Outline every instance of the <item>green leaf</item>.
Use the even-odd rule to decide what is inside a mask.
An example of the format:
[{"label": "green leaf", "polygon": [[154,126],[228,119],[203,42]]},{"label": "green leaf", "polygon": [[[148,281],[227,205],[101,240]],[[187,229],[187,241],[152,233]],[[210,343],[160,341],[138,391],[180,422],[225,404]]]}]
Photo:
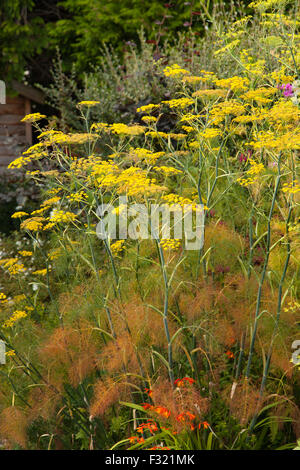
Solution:
[{"label": "green leaf", "polygon": [[120,401],[119,403],[124,406],[126,406],[140,411],[146,413],[146,412],[142,406],[132,403],[131,403]]}]

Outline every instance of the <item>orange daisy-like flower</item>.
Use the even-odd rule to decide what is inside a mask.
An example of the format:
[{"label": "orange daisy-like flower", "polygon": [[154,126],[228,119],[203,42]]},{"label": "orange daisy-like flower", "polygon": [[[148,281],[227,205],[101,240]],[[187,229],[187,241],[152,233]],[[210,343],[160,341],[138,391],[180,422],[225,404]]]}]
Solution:
[{"label": "orange daisy-like flower", "polygon": [[186,415],[190,420],[194,420],[196,417],[197,416],[187,411],[185,414],[186,414]]},{"label": "orange daisy-like flower", "polygon": [[186,419],[185,418],[184,413],[182,413],[176,416],[176,420],[180,422],[185,422]]},{"label": "orange daisy-like flower", "polygon": [[233,359],[234,357],[234,355],[232,351],[229,350],[225,353],[229,359]]},{"label": "orange daisy-like flower", "polygon": [[184,412],[178,415],[177,414],[176,420],[180,422],[186,422],[187,420],[191,421],[195,419],[196,417],[197,416],[189,412]]},{"label": "orange daisy-like flower", "polygon": [[174,383],[174,385],[178,387],[182,387],[187,383],[191,384],[195,383],[195,380],[189,377],[185,377],[181,379],[176,379]]},{"label": "orange daisy-like flower", "polygon": [[144,410],[149,410],[147,409],[151,410],[155,407],[154,406],[148,403],[142,403],[142,406]]},{"label": "orange daisy-like flower", "polygon": [[156,423],[153,421],[148,421],[145,423],[141,423],[137,428],[137,432],[142,433],[146,430],[147,430],[152,434],[154,434],[154,432],[158,431],[158,427]]},{"label": "orange daisy-like flower", "polygon": [[198,426],[198,429],[201,429],[202,425],[204,429],[210,428],[208,427],[210,426],[209,423],[206,421],[202,421],[204,422],[200,422]]},{"label": "orange daisy-like flower", "polygon": [[170,412],[167,408],[160,406],[156,406],[154,409],[155,412],[166,418],[168,418],[170,416]]},{"label": "orange daisy-like flower", "polygon": [[145,441],[144,438],[136,436],[132,436],[128,438],[130,439],[129,440],[131,444],[138,443],[143,443]]},{"label": "orange daisy-like flower", "polygon": [[146,394],[150,397],[152,396],[153,392],[151,389],[148,388],[144,388],[146,389],[144,390]]}]

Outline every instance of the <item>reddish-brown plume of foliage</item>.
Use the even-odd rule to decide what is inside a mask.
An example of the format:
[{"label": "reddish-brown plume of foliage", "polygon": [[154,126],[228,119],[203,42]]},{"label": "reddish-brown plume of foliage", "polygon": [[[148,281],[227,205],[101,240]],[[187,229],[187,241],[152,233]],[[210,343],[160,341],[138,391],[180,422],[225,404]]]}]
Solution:
[{"label": "reddish-brown plume of foliage", "polygon": [[[133,296],[130,301],[120,308],[119,304],[115,309],[112,310],[113,325],[114,324],[117,336],[122,334],[129,329],[132,340],[135,346],[141,348],[155,345],[157,347],[161,347],[165,345],[165,335],[161,316],[152,309],[143,304],[140,298],[136,296]],[[175,326],[170,319],[169,324],[171,335],[175,332]]]},{"label": "reddish-brown plume of foliage", "polygon": [[57,408],[59,402],[61,398],[61,394],[50,384],[43,384],[42,386],[33,388],[28,397],[28,402],[31,407],[28,414],[29,416],[29,420],[32,421],[40,417],[46,420],[50,418],[55,412]]},{"label": "reddish-brown plume of foliage", "polygon": [[195,295],[187,293],[181,293],[179,300],[179,305],[181,313],[185,315],[191,325],[195,320],[203,319],[203,312],[210,312],[214,307],[215,300],[217,293],[216,288],[211,281],[207,283],[201,283],[193,289],[195,291]]},{"label": "reddish-brown plume of foliage", "polygon": [[[108,373],[127,372],[136,372],[140,370],[141,365],[146,371],[149,366],[151,347],[160,348],[166,347],[166,342],[162,319],[160,315],[143,304],[138,297],[134,297],[131,301],[122,306],[117,303],[111,305],[110,310],[116,338],[110,341],[102,347],[101,351],[98,357],[97,364],[100,369],[105,369]],[[176,329],[171,320],[169,326],[171,336],[175,333]]]},{"label": "reddish-brown plume of foliage", "polygon": [[8,448],[12,448],[16,444],[26,449],[27,441],[26,431],[27,425],[27,417],[22,410],[15,406],[11,406],[2,410],[0,417],[0,437],[4,438],[4,443]]},{"label": "reddish-brown plume of foliage", "polygon": [[[272,365],[279,368],[281,372],[285,374],[288,378],[291,378],[293,374],[294,368],[295,367],[291,361],[291,355],[289,349],[285,348],[281,342],[281,345],[279,341],[275,342],[275,346],[272,351]],[[291,347],[292,341],[288,341],[287,347]]]},{"label": "reddish-brown plume of foliage", "polygon": [[224,399],[228,404],[231,412],[234,417],[238,419],[241,425],[246,425],[253,416],[259,409],[263,404],[263,400],[259,400],[259,389],[252,385],[249,381],[245,379],[241,383],[237,383],[233,396],[231,394],[232,390],[231,386],[225,389],[222,395]]},{"label": "reddish-brown plume of foliage", "polygon": [[122,382],[118,382],[109,377],[98,380],[95,385],[94,390],[94,397],[90,407],[90,412],[91,416],[103,416],[105,413],[112,405],[117,404],[120,399],[124,399],[128,396],[129,392],[129,386]]},{"label": "reddish-brown plume of foliage", "polygon": [[114,373],[127,371],[136,372],[138,367],[137,355],[135,350],[134,345],[128,332],[124,332],[123,334],[115,339],[108,342],[102,349],[97,359],[97,364],[98,368],[110,373]]},{"label": "reddish-brown plume of foliage", "polygon": [[235,334],[238,338],[250,323],[254,316],[258,285],[257,280],[253,277],[247,279],[241,275],[234,275],[227,278],[225,286],[219,289],[218,295],[216,299],[216,305],[220,313],[225,315],[233,320],[233,326],[235,330]]},{"label": "reddish-brown plume of foliage", "polygon": [[40,354],[41,361],[47,369],[48,377],[49,382],[61,390],[64,382],[68,381],[74,386],[78,386],[86,376],[93,372],[97,365],[98,350],[97,345],[96,333],[88,322],[82,320],[77,325],[61,327],[56,329],[41,349]]},{"label": "reddish-brown plume of foliage", "polygon": [[87,290],[87,285],[78,285],[73,288],[73,290],[60,294],[58,301],[59,305],[59,310],[62,315],[64,315],[75,309],[80,310],[82,306],[86,301],[85,295]]}]

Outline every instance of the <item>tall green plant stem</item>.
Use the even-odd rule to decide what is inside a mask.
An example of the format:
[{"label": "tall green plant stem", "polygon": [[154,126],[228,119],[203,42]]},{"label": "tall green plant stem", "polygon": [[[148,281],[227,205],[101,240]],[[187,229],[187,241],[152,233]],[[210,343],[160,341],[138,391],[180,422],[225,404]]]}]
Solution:
[{"label": "tall green plant stem", "polygon": [[168,304],[169,288],[169,284],[167,276],[166,267],[164,258],[163,251],[158,241],[157,245],[159,256],[163,277],[165,294],[164,303],[163,321],[168,348],[168,366],[169,376],[172,387],[174,386],[174,378],[173,361],[172,346],[169,328],[168,323]]},{"label": "tall green plant stem", "polygon": [[251,270],[253,255],[253,218],[254,210],[254,206],[253,204],[251,211],[249,219],[249,248],[250,246],[249,255],[249,263],[248,270],[247,274],[249,280],[251,275]]},{"label": "tall green plant stem", "polygon": [[[272,337],[264,369],[263,374],[260,390],[258,403],[258,407],[262,399],[265,388],[270,366],[274,340],[278,331],[281,313],[282,299],[282,294],[283,286],[285,279],[289,263],[291,252],[291,246],[289,236],[289,224],[291,216],[292,210],[292,206],[290,203],[289,208],[288,216],[286,220],[286,228],[287,246],[286,244],[287,252],[285,262],[283,270],[278,289],[277,306],[275,323],[272,335]],[[252,432],[257,420],[258,414],[258,408],[257,410],[251,422],[249,432]]]},{"label": "tall green plant stem", "polygon": [[264,281],[268,264],[270,252],[271,232],[271,222],[273,214],[276,199],[280,183],[281,175],[280,171],[281,153],[278,158],[277,168],[278,170],[278,174],[276,180],[271,206],[269,213],[267,227],[267,233],[266,254],[264,264],[261,275],[259,285],[257,297],[256,306],[254,325],[251,342],[247,366],[245,376],[247,380],[250,374],[250,370],[253,356],[257,332],[258,324],[260,316],[260,310],[262,291]]},{"label": "tall green plant stem", "polygon": [[[222,149],[225,142],[225,138],[222,141],[216,157],[215,168],[215,177],[211,188],[208,195],[206,204],[209,208],[210,201],[214,191],[219,175],[219,162]],[[198,180],[197,185],[197,190],[200,204],[204,203],[203,202],[200,186],[201,186],[202,168],[202,154],[200,151],[200,159],[201,169]],[[203,247],[201,247],[199,251],[197,264],[196,271],[196,280],[198,277],[199,263],[201,258],[203,255]],[[207,279],[207,274],[206,269],[205,260],[203,260],[203,274],[205,279]],[[205,232],[205,225],[207,214],[207,209],[204,213],[203,229]],[[205,233],[202,235],[205,236]]]}]

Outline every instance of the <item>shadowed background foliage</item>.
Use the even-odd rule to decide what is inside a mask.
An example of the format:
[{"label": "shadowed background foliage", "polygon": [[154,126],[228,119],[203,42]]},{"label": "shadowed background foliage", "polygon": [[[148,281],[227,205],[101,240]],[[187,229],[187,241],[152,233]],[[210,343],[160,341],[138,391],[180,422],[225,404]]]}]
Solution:
[{"label": "shadowed background foliage", "polygon": [[[49,70],[57,48],[61,51],[66,72],[74,63],[79,74],[91,70],[100,63],[99,51],[104,43],[116,46],[120,51],[129,43],[137,41],[139,29],[144,28],[146,38],[152,42],[156,42],[158,48],[161,41],[175,36],[178,31],[191,29],[199,35],[203,33],[204,28],[209,26],[212,19],[212,11],[217,4],[222,4],[226,10],[233,2],[229,0],[218,1],[196,0],[189,2],[179,0],[168,3],[157,0],[88,0],[65,0],[59,1],[39,0],[2,0],[0,10],[0,21],[1,25],[0,36],[1,49],[0,56],[0,66],[6,83],[13,79],[25,79],[30,83],[39,83],[46,85],[51,79]],[[243,5],[249,4],[249,0],[241,0]]]}]

